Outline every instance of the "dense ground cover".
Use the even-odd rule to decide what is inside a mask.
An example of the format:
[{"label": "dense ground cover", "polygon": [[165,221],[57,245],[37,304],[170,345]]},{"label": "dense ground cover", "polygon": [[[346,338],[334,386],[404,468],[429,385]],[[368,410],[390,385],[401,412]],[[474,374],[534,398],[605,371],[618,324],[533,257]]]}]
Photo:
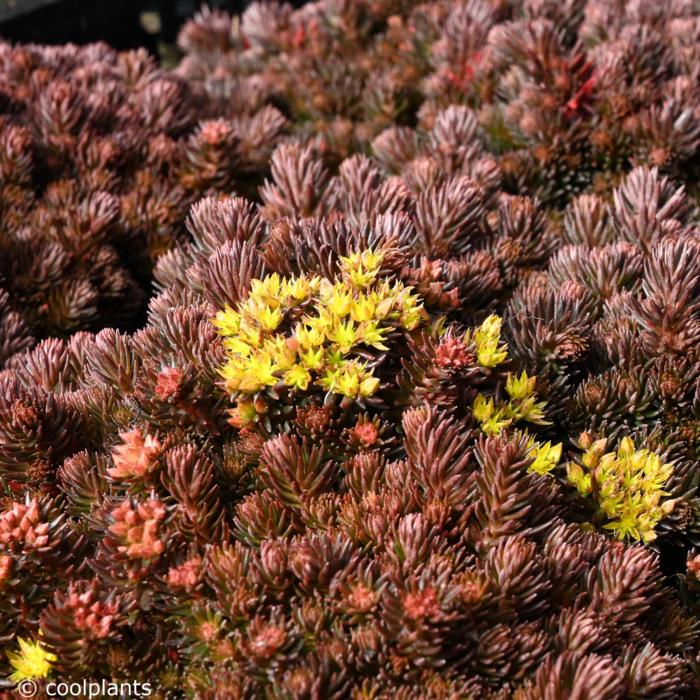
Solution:
[{"label": "dense ground cover", "polygon": [[692,698],[700,695],[700,553],[700,230],[698,226],[700,16],[693,2],[623,2],[320,0],[295,10],[283,4],[255,2],[239,19],[204,10],[180,31],[181,65],[162,70],[143,52],[117,53],[105,46],[0,46],[0,637],[7,652],[0,671],[21,677],[150,681],[159,697],[244,698]]}]

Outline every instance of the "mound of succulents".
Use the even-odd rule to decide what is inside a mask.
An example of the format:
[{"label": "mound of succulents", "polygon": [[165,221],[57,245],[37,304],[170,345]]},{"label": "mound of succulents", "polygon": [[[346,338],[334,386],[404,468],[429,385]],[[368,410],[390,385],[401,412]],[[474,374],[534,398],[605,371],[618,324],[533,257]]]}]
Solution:
[{"label": "mound of succulents", "polygon": [[181,30],[182,63],[168,72],[140,52],[119,54],[106,47],[0,46],[0,606],[1,674],[9,679],[146,681],[160,698],[605,700],[700,697],[700,176],[700,13],[695,2],[496,0],[318,0],[295,10],[283,3],[254,2],[239,19],[205,8]]},{"label": "mound of succulents", "polygon": [[160,255],[186,239],[185,218],[190,205],[209,191],[255,192],[272,150],[287,121],[272,105],[250,105],[247,111],[235,111],[198,92],[184,80],[159,68],[145,50],[118,53],[105,45],[49,47],[0,45],[0,367],[14,354],[47,337],[65,337],[77,331],[115,326],[131,330],[143,321],[150,291],[152,266]]}]

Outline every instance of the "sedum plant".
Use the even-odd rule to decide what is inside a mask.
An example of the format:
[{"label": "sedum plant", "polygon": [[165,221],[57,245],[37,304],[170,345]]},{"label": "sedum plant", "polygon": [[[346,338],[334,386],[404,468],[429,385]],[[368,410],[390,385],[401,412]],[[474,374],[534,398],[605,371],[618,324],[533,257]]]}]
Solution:
[{"label": "sedum plant", "polygon": [[7,656],[13,671],[9,678],[12,681],[18,682],[26,679],[43,678],[47,676],[51,670],[52,662],[57,660],[55,655],[44,650],[39,642],[33,642],[20,638],[18,638],[18,651],[8,651]]},{"label": "sedum plant", "polygon": [[700,250],[698,242],[698,10],[692,2],[442,0],[430,2],[316,0],[296,9],[283,2],[253,2],[240,18],[204,8],[181,31],[182,63],[169,72],[140,52],[120,54],[105,47],[0,46],[0,594],[0,675],[51,679],[148,680],[158,698],[545,699],[693,698],[699,696],[700,610]]},{"label": "sedum plant", "polygon": [[606,440],[602,439],[590,444],[582,456],[567,467],[567,477],[581,495],[592,497],[597,503],[599,510],[609,522],[602,527],[612,531],[620,539],[628,537],[648,543],[656,539],[655,526],[674,509],[675,501],[664,497],[671,495],[663,489],[673,473],[673,464],[663,464],[660,456],[646,449],[636,449],[634,443],[629,437],[624,437],[615,451],[606,452]]},{"label": "sedum plant", "polygon": [[302,276],[285,279],[274,273],[261,280],[251,280],[249,296],[234,309],[228,308],[216,315],[215,324],[224,338],[228,359],[221,371],[227,391],[251,397],[264,388],[280,385],[299,391],[307,391],[311,383],[348,399],[372,397],[381,383],[372,370],[372,352],[389,350],[390,335],[398,330],[414,330],[422,319],[422,307],[417,296],[399,280],[393,283],[378,278],[384,256],[369,249],[339,259],[340,279],[334,282],[315,276]]},{"label": "sedum plant", "polygon": [[171,72],[160,68],[146,50],[118,52],[105,45],[47,47],[0,42],[0,327],[0,368],[14,354],[49,336],[65,337],[80,331],[95,331],[112,326],[133,329],[143,322],[154,265],[161,255],[186,239],[185,219],[191,203],[212,190],[238,187],[252,193],[268,164],[269,152],[284,130],[285,118],[270,105],[253,105],[248,119],[235,118]]}]

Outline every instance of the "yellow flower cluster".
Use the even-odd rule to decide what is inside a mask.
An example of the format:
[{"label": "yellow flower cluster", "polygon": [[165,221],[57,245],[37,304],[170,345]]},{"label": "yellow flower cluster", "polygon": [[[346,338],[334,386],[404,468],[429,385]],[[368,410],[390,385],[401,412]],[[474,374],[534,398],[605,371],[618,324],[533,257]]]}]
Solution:
[{"label": "yellow flower cluster", "polygon": [[47,676],[51,670],[51,666],[52,662],[56,661],[56,656],[43,648],[39,641],[30,641],[22,638],[18,638],[19,651],[7,651],[7,656],[13,671],[9,678],[14,682],[19,682],[27,679],[42,678]]},{"label": "yellow flower cluster", "polygon": [[[491,315],[484,320],[479,328],[474,331],[473,338],[476,350],[478,364],[483,367],[492,368],[504,363],[508,358],[507,346],[501,342],[501,329],[502,321],[500,317],[496,315]],[[472,334],[468,331],[464,339],[465,343],[469,344]]]},{"label": "yellow flower cluster", "polygon": [[[519,376],[512,373],[507,374],[505,388],[510,400],[496,403],[495,399],[479,394],[475,400],[472,409],[474,418],[478,421],[482,430],[489,435],[496,435],[505,429],[520,421],[541,425],[549,424],[544,415],[545,401],[537,402],[535,389],[536,377],[529,377],[524,370]],[[501,318],[492,314],[473,332],[468,331],[464,339],[465,343],[474,342],[478,364],[483,367],[492,368],[504,363],[508,360],[508,346],[501,342]],[[529,453],[533,460],[528,470],[543,475],[550,473],[561,459],[562,451],[561,443],[554,445],[550,442],[541,443],[530,437],[527,442]]]},{"label": "yellow flower cluster", "polygon": [[533,463],[529,466],[529,470],[543,476],[550,473],[560,461],[562,454],[562,444],[560,443],[553,445],[549,441],[545,443],[539,443],[531,437],[528,441],[529,454],[533,459]]},{"label": "yellow flower cluster", "polygon": [[591,443],[578,463],[570,463],[567,469],[568,479],[583,496],[591,496],[595,499],[602,514],[611,521],[603,527],[613,531],[619,540],[627,537],[647,543],[656,539],[655,526],[674,509],[675,499],[662,499],[670,494],[662,489],[673,473],[673,464],[663,464],[660,457],[647,449],[636,449],[630,437],[624,437],[615,452],[605,452],[607,441],[603,439]]},{"label": "yellow flower cluster", "polygon": [[378,279],[383,256],[368,249],[340,258],[341,276],[337,281],[306,275],[289,279],[273,274],[252,282],[248,297],[234,309],[227,307],[218,313],[213,322],[225,340],[228,358],[221,370],[227,390],[236,394],[252,395],[266,388],[280,384],[304,392],[312,383],[330,392],[352,398],[369,397],[377,391],[380,382],[361,355],[369,349],[388,351],[386,343],[389,333],[397,328],[413,330],[425,315],[420,299],[399,281],[391,282]]},{"label": "yellow flower cluster", "polygon": [[510,372],[506,380],[506,391],[510,398],[507,402],[501,402],[497,405],[493,398],[487,398],[480,394],[475,400],[473,406],[473,415],[480,424],[483,431],[490,435],[497,435],[505,428],[518,421],[523,420],[534,424],[545,425],[549,423],[545,418],[543,410],[546,402],[537,402],[535,391],[536,377],[529,377],[524,370],[518,378]]}]

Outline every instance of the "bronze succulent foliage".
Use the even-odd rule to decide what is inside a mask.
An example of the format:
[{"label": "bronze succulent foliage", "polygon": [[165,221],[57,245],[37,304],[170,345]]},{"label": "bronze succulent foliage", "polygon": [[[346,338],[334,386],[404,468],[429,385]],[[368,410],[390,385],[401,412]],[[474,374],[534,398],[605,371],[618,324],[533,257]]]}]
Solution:
[{"label": "bronze succulent foliage", "polygon": [[694,2],[438,0],[317,0],[295,9],[283,2],[253,2],[239,18],[205,7],[180,30],[178,68],[164,70],[143,51],[119,53],[104,45],[49,47],[0,44],[0,633],[3,676],[151,681],[155,697],[557,700],[561,698],[693,698],[700,695],[700,234],[698,211],[700,15]]}]

